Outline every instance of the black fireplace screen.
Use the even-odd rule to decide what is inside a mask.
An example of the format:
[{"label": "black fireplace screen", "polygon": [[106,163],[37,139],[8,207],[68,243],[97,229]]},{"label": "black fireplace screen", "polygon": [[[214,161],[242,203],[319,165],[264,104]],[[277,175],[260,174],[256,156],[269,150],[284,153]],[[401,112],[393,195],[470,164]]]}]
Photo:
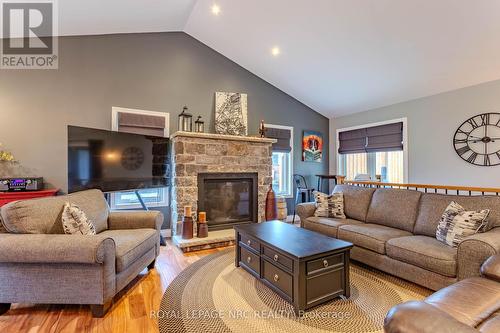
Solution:
[{"label": "black fireplace screen", "polygon": [[232,228],[232,226],[245,223],[257,222],[257,174],[249,173],[205,173],[198,176],[198,188],[199,210],[207,212],[207,221],[210,229],[221,229]]}]

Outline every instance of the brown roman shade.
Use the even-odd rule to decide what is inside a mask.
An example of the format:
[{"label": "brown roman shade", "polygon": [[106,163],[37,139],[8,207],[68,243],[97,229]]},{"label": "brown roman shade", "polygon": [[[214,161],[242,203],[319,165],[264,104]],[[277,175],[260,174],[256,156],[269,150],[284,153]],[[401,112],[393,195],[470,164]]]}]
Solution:
[{"label": "brown roman shade", "polygon": [[290,143],[291,135],[291,131],[287,129],[273,128],[266,128],[265,133],[266,133],[266,137],[275,139],[278,141],[272,145],[272,147],[273,151],[278,152],[290,152],[292,148],[291,149]]},{"label": "brown roman shade", "polygon": [[379,152],[403,150],[403,123],[400,122],[395,123],[346,131],[339,133],[339,154],[361,153],[368,152]]},{"label": "brown roman shade", "polygon": [[367,128],[367,139],[366,152],[375,152],[392,151],[403,150],[403,122],[395,123],[372,127]]},{"label": "brown roman shade", "polygon": [[362,153],[366,152],[365,148],[366,146],[366,130],[365,128],[359,129],[341,132],[339,134],[339,154]]},{"label": "brown roman shade", "polygon": [[149,135],[156,136],[164,137],[164,131],[166,123],[164,116],[157,116],[140,114],[123,112],[118,112],[118,131],[132,133]]}]

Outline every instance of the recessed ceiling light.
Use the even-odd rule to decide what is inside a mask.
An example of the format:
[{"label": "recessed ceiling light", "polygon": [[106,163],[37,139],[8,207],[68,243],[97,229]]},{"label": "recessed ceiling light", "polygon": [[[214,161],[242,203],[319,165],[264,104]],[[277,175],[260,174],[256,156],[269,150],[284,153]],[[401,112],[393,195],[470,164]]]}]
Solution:
[{"label": "recessed ceiling light", "polygon": [[278,47],[273,47],[271,50],[271,54],[276,57],[277,56],[281,53],[280,48]]},{"label": "recessed ceiling light", "polygon": [[220,11],[221,11],[219,6],[217,4],[213,4],[211,8],[212,13],[215,15],[219,15]]}]

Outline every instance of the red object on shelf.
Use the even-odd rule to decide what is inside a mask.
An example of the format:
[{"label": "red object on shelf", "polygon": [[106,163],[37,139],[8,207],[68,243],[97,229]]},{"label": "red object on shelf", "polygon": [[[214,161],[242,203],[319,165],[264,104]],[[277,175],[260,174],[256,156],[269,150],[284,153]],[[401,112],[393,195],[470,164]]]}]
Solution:
[{"label": "red object on shelf", "polygon": [[21,200],[25,200],[37,198],[55,196],[60,189],[47,189],[49,190],[32,191],[28,191],[6,192],[0,192],[0,207],[10,202]]}]

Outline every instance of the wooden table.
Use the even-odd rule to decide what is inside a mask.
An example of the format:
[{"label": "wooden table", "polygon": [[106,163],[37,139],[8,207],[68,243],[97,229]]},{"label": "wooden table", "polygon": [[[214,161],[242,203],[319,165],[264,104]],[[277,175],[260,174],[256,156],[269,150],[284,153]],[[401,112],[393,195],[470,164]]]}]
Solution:
[{"label": "wooden table", "polygon": [[350,251],[353,244],[278,221],[268,221],[270,222],[248,224],[234,227],[236,234],[236,244],[235,263],[236,267],[241,267],[260,280],[284,299],[292,304],[296,313],[300,315],[305,310],[323,303],[340,296],[350,297],[349,271]]},{"label": "wooden table", "polygon": [[47,189],[49,190],[31,191],[24,191],[4,192],[0,192],[0,207],[10,202],[21,200],[25,200],[29,199],[45,197],[55,196],[60,189]]},{"label": "wooden table", "polygon": [[321,174],[317,174],[316,177],[318,177],[318,183],[317,190],[320,192],[322,192],[322,187],[324,180],[329,180],[333,179],[335,183],[336,186],[338,182],[337,179],[337,175]]}]

